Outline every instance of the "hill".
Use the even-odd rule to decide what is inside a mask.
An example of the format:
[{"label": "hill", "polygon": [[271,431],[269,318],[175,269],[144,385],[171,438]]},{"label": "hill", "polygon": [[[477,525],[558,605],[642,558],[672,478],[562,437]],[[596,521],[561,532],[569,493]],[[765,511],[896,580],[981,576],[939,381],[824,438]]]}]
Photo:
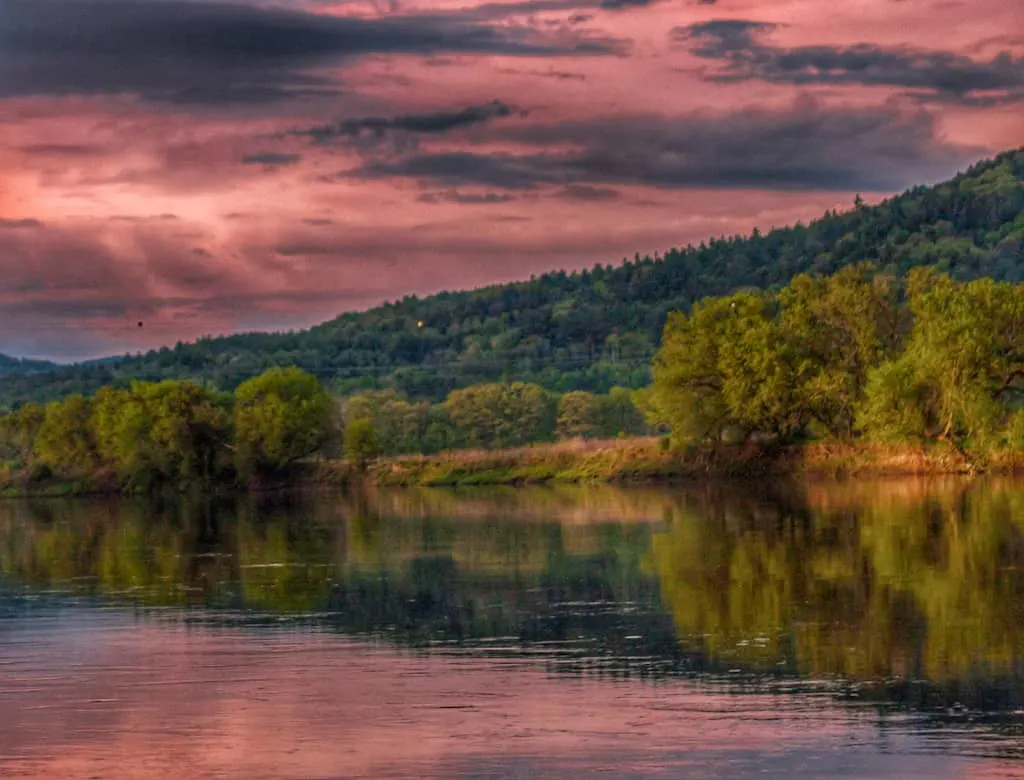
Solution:
[{"label": "hill", "polygon": [[658,255],[572,273],[557,271],[522,282],[421,298],[410,297],[363,312],[348,313],[308,330],[291,333],[255,333],[205,339],[124,359],[6,376],[0,386],[0,405],[53,398],[137,379],[194,377],[228,389],[274,365],[295,364],[312,371],[343,393],[366,387],[394,387],[414,397],[441,399],[451,388],[504,378],[534,381],[556,390],[604,390],[615,384],[637,386],[648,381],[649,363],[668,312],[687,308],[694,300],[747,287],[776,288],[802,272],[827,274],[854,262],[870,260],[887,272],[901,273],[915,266],[934,265],[960,279],[986,277],[1024,282],[1024,148],[982,162],[941,185],[914,188],[871,208],[858,202],[850,212],[828,212],[812,223],[704,242]]},{"label": "hill", "polygon": [[0,376],[19,374],[25,374],[37,372],[51,371],[59,368],[58,364],[47,361],[22,359],[11,357],[4,354],[0,354]]}]

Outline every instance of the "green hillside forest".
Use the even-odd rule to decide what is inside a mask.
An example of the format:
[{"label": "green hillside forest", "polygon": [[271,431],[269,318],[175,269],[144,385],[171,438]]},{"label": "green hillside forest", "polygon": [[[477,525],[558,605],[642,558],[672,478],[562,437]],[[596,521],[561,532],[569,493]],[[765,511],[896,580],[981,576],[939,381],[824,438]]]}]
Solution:
[{"label": "green hillside forest", "polygon": [[652,368],[653,383],[638,392],[615,387],[606,395],[577,390],[558,394],[527,382],[486,383],[453,390],[444,402],[411,401],[392,389],[333,397],[315,375],[295,367],[270,369],[226,394],[186,380],[136,381],[127,389],[104,387],[91,397],[75,395],[42,406],[28,402],[0,419],[0,482],[30,486],[55,478],[133,490],[288,479],[312,457],[346,458],[349,470],[363,470],[380,456],[471,449],[495,450],[563,439],[627,437],[652,430],[668,434],[665,451],[715,451],[731,443],[772,447],[814,440],[847,444],[857,441],[943,446],[984,458],[1024,453],[1024,282],[959,281],[931,266],[915,268],[899,278],[863,262],[822,278],[801,273],[779,291],[746,291],[701,300],[687,312],[670,313]]},{"label": "green hillside forest", "polygon": [[4,377],[16,374],[38,373],[41,372],[52,371],[60,367],[56,364],[46,361],[22,359],[14,358],[0,353],[0,377]]},{"label": "green hillside forest", "polygon": [[295,365],[316,375],[334,394],[349,395],[365,389],[392,390],[410,399],[440,402],[454,389],[485,383],[524,381],[554,392],[577,390],[606,393],[614,387],[638,388],[649,384],[651,362],[670,311],[688,312],[695,301],[747,289],[778,290],[799,274],[828,275],[854,263],[870,262],[883,274],[899,278],[915,267],[930,266],[960,281],[983,278],[1015,283],[1024,280],[1024,149],[1018,149],[981,163],[937,187],[917,187],[870,208],[858,201],[850,211],[829,212],[815,222],[739,237],[720,238],[657,255],[572,273],[557,271],[522,282],[420,298],[412,296],[363,312],[346,314],[305,331],[210,338],[120,359],[50,370],[49,365],[13,364],[0,358],[0,408],[91,392],[108,385],[127,388],[133,380],[193,379],[203,385],[230,392],[241,383],[275,367]]}]

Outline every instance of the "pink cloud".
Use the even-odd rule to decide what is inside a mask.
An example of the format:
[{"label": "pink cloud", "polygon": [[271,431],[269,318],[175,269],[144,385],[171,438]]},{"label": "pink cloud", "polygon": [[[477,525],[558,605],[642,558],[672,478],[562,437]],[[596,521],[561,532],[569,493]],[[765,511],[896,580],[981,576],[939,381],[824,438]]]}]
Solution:
[{"label": "pink cloud", "polygon": [[[0,350],[63,357],[94,356],[244,328],[301,326],[388,298],[512,279],[554,268],[579,268],[711,237],[811,218],[864,192],[871,198],[953,174],[969,160],[1024,142],[1019,102],[956,101],[941,92],[907,88],[903,82],[991,64],[1010,83],[1024,50],[1020,13],[1012,3],[985,0],[971,4],[868,0],[851,7],[803,1],[627,4],[585,0],[525,0],[513,3],[285,4],[289,12],[262,12],[254,2],[217,5],[195,0],[171,21],[183,31],[203,21],[207,38],[164,36],[170,22],[141,0],[117,0],[127,11],[119,23],[134,36],[105,59],[107,26],[70,27],[52,13],[44,26],[18,28],[44,5],[18,0],[0,26],[0,220]],[[808,71],[711,78],[726,62],[695,54],[693,41],[669,33],[718,20],[770,24],[756,40],[773,51],[819,56],[855,51],[875,56],[874,79],[808,77]],[[326,125],[371,128],[324,141],[287,132]],[[64,41],[58,62],[36,57],[25,36],[30,28],[40,41]],[[461,123],[458,116],[497,104],[511,111]],[[186,62],[178,71],[151,68],[154,50],[167,62]],[[915,70],[914,52],[930,53],[932,71]],[[27,219],[43,223],[32,235],[11,225]],[[244,43],[276,29],[265,50]]]}]

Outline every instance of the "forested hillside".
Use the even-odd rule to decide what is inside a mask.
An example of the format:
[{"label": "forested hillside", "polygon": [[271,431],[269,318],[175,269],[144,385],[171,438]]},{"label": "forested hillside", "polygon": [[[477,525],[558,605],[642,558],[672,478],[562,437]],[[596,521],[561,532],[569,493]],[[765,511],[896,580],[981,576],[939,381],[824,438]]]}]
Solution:
[{"label": "forested hillside", "polygon": [[14,374],[20,374],[54,370],[59,367],[56,364],[46,361],[31,360],[14,358],[0,353],[0,376]]},{"label": "forested hillside", "polygon": [[1024,281],[1024,151],[1017,149],[977,165],[944,184],[913,189],[872,208],[859,203],[844,213],[829,212],[814,222],[741,237],[723,238],[616,265],[600,265],[579,273],[553,272],[524,282],[398,301],[364,312],[346,314],[309,330],[284,334],[249,334],[202,340],[113,362],[65,368],[49,372],[7,375],[0,384],[0,406],[91,391],[106,384],[126,385],[131,379],[198,378],[227,391],[269,367],[293,364],[312,371],[337,391],[347,394],[363,388],[394,388],[414,398],[443,399],[452,388],[501,379],[533,381],[555,391],[578,389],[604,391],[615,385],[638,387],[649,380],[650,363],[669,311],[688,310],[693,301],[747,287],[778,288],[799,273],[827,274],[853,263],[868,260],[884,271],[903,272],[915,266],[932,265],[960,280],[984,277],[1016,282]]}]

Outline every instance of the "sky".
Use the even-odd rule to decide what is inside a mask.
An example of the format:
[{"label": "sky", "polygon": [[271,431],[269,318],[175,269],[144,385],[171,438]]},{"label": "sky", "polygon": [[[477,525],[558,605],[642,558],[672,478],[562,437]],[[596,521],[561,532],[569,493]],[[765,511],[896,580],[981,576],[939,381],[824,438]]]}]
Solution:
[{"label": "sky", "polygon": [[141,350],[205,335],[298,328],[395,298],[525,278],[555,268],[578,269],[720,236],[812,219],[827,209],[848,207],[859,192],[869,203],[917,184],[943,180],[977,160],[1024,143],[1024,3],[1006,0],[228,0],[0,0],[0,353],[68,361]]}]

